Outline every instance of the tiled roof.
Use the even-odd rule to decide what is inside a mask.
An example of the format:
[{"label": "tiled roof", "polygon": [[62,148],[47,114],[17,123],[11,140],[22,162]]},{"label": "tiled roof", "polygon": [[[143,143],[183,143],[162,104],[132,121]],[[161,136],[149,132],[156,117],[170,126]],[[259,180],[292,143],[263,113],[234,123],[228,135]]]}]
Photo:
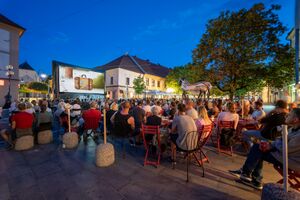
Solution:
[{"label": "tiled roof", "polygon": [[26,29],[12,21],[0,13],[0,22],[6,24],[17,28],[21,30],[19,34],[21,36],[24,32],[25,30]]},{"label": "tiled roof", "polygon": [[19,69],[22,69],[36,71],[26,62],[23,63],[19,65]]},{"label": "tiled roof", "polygon": [[149,74],[161,77],[166,77],[170,71],[170,69],[161,65],[152,63],[148,60],[144,60],[139,58],[135,56],[131,56],[127,54],[121,56],[114,60],[102,66],[99,66],[94,69],[100,70],[104,70],[105,71],[111,69],[120,68],[139,73],[146,74],[144,73]]}]

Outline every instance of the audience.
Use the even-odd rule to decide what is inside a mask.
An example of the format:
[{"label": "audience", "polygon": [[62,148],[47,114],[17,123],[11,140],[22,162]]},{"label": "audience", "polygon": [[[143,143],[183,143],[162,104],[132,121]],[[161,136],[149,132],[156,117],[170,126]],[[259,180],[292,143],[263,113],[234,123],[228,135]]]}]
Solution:
[{"label": "audience", "polygon": [[[278,166],[282,166],[283,160],[282,154],[283,148],[282,138],[279,138],[272,142],[262,142],[258,144],[253,145],[242,168],[239,170],[230,170],[230,173],[240,178],[242,182],[258,189],[262,189],[262,175],[263,161],[266,161],[274,165]],[[289,168],[299,172],[300,170],[300,150],[299,146],[300,140],[300,108],[295,108],[288,114],[286,120],[285,118],[285,123],[291,127],[288,134],[288,158]],[[281,107],[284,107],[285,104],[282,104]],[[278,103],[277,101],[277,106],[279,106]]]}]

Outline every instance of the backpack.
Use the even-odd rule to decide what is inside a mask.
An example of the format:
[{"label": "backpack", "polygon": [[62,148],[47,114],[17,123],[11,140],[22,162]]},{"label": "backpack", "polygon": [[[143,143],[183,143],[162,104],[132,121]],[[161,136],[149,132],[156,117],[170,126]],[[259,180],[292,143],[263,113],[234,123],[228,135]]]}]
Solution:
[{"label": "backpack", "polygon": [[236,130],[232,128],[224,128],[221,130],[220,139],[220,145],[222,146],[229,147],[233,146],[235,142],[235,138]]}]

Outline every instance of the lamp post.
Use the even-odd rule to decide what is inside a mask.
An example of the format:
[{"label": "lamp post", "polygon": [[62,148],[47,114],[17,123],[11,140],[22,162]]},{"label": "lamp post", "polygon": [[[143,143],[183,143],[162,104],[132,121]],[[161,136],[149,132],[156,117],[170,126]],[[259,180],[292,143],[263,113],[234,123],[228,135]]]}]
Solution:
[{"label": "lamp post", "polygon": [[8,92],[6,96],[5,97],[6,104],[8,102],[11,102],[11,96],[10,92],[11,84],[11,78],[14,74],[13,67],[12,65],[8,65],[7,67],[6,65],[7,73],[6,71],[6,76],[8,76],[9,84]]}]

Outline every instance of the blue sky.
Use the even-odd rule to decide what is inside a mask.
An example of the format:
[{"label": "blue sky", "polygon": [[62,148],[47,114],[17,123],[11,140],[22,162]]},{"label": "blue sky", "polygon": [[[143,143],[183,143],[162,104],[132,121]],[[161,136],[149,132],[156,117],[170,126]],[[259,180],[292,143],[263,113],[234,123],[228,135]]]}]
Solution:
[{"label": "blue sky", "polygon": [[[127,51],[131,55],[135,55],[143,59],[148,59],[153,62],[169,67],[179,66],[191,62],[192,51],[196,46],[205,30],[205,25],[209,19],[216,18],[221,11],[238,9],[251,7],[255,3],[263,2],[265,5],[278,4],[283,7],[278,13],[282,22],[290,30],[294,23],[294,0],[167,0],[69,0],[0,0],[0,12],[27,29],[20,41],[20,63],[26,61],[41,73],[51,73],[51,61],[55,60],[86,67],[93,67],[102,65],[122,55]],[[282,41],[287,42],[284,35]]]}]

